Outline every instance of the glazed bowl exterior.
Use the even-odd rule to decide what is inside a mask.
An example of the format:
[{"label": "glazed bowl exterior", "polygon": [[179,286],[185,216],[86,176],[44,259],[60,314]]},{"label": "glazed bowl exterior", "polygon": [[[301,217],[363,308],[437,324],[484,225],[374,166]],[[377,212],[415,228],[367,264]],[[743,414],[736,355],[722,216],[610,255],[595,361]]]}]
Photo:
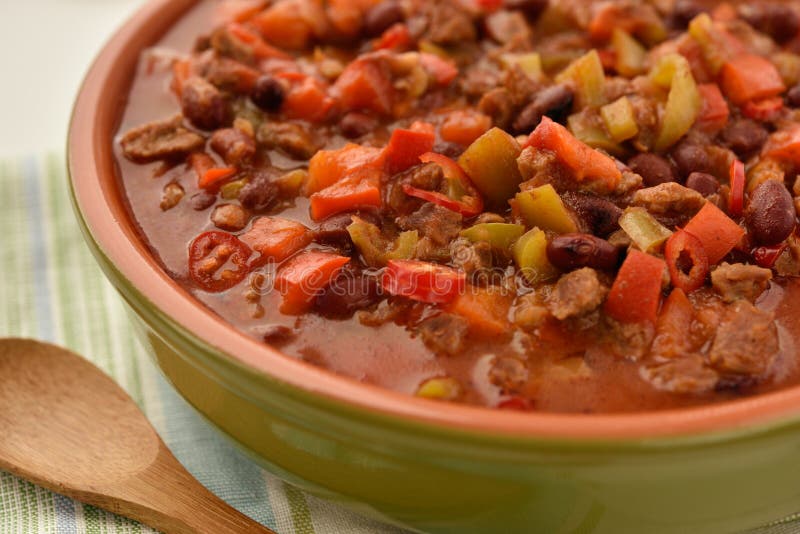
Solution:
[{"label": "glazed bowl exterior", "polygon": [[153,44],[194,2],[190,0],[153,0],[108,42],[88,74],[75,106],[68,144],[70,187],[77,218],[95,258],[128,305],[138,335],[172,385],[202,415],[264,467],[298,487],[361,512],[424,533],[598,532],[732,532],[758,526],[800,510],[800,389],[794,388],[758,397],[703,408],[629,415],[571,415],[501,412],[411,398],[334,375],[287,356],[242,335],[192,298],[160,269],[130,216],[116,173],[112,144],[140,51]]}]

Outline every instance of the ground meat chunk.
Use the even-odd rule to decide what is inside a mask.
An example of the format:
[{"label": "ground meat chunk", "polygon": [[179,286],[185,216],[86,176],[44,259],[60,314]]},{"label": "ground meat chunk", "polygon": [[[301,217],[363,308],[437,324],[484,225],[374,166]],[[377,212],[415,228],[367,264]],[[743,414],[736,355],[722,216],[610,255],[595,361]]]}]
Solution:
[{"label": "ground meat chunk", "polygon": [[238,166],[252,159],[256,152],[256,147],[254,139],[243,132],[234,128],[225,128],[215,131],[212,136],[210,143],[213,150],[217,152],[229,165]]},{"label": "ground meat chunk", "polygon": [[549,310],[553,316],[560,320],[585,315],[595,310],[602,304],[608,290],[600,281],[595,270],[585,267],[569,273],[562,276],[557,283],[548,305]]},{"label": "ground meat chunk", "polygon": [[444,176],[441,166],[432,162],[418,165],[391,177],[383,185],[383,199],[387,208],[397,214],[406,215],[417,209],[422,203],[419,199],[406,195],[402,187],[405,183],[423,190],[435,191],[440,188]]},{"label": "ground meat chunk", "polygon": [[432,203],[425,203],[418,210],[407,216],[402,216],[397,219],[398,226],[405,230],[416,230],[422,235],[429,238],[437,245],[446,245],[459,234],[462,222],[462,215]]},{"label": "ground meat chunk", "polygon": [[458,238],[451,243],[450,248],[450,254],[453,264],[470,275],[491,269],[493,264],[493,258],[491,245],[487,242],[480,242],[474,243],[465,238]]},{"label": "ground meat chunk", "polygon": [[547,116],[557,122],[563,122],[566,114],[570,109],[572,105],[574,94],[573,90],[568,86],[563,84],[556,84],[538,92],[530,103],[523,108],[513,123],[514,131],[520,133],[530,133],[539,123],[543,116]]},{"label": "ground meat chunk", "polygon": [[501,9],[486,17],[485,23],[487,34],[498,43],[505,44],[512,42],[525,42],[530,40],[531,36],[531,30],[524,16],[521,12]]},{"label": "ground meat chunk", "polygon": [[263,210],[273,205],[278,199],[280,191],[278,187],[266,172],[258,172],[249,178],[248,182],[240,190],[238,198],[242,206],[251,210]]},{"label": "ground meat chunk", "polygon": [[640,376],[658,390],[684,394],[697,394],[712,391],[720,380],[717,373],[706,365],[702,357],[695,355],[688,355],[683,357],[664,362],[647,365],[640,368]]},{"label": "ground meat chunk", "polygon": [[152,122],[139,126],[130,130],[121,138],[120,142],[124,155],[129,159],[139,162],[144,162],[185,155],[193,151],[201,149],[205,142],[203,137],[183,127],[183,119],[181,115],[177,115],[169,119]]},{"label": "ground meat chunk", "polygon": [[551,184],[560,193],[575,190],[578,184],[560,162],[554,153],[548,150],[537,150],[532,147],[526,147],[517,159],[517,165],[525,182],[520,186],[523,191],[547,184]]},{"label": "ground meat chunk", "polygon": [[166,211],[176,206],[184,196],[185,192],[182,186],[176,182],[169,182],[163,189],[160,205],[161,211]]},{"label": "ground meat chunk", "polygon": [[477,36],[475,25],[467,12],[460,8],[458,4],[449,0],[428,3],[428,27],[426,33],[428,39],[436,44],[451,45],[474,41]]},{"label": "ground meat chunk", "polygon": [[434,352],[453,356],[457,355],[463,351],[465,346],[465,340],[469,330],[469,325],[466,319],[460,316],[447,313],[442,313],[423,321],[417,326],[417,331],[423,341],[428,348]]},{"label": "ground meat chunk", "polygon": [[507,90],[512,104],[516,109],[528,103],[532,99],[537,87],[537,83],[532,80],[522,69],[519,65],[515,64],[508,69],[503,77],[503,84]]},{"label": "ground meat chunk", "polygon": [[352,316],[356,311],[370,307],[380,299],[376,277],[368,275],[349,264],[341,270],[331,282],[315,299],[314,309],[322,315],[331,318],[346,318]]},{"label": "ground meat chunk", "polygon": [[184,116],[200,129],[211,130],[224,126],[230,119],[230,107],[220,90],[205,79],[198,76],[192,76],[184,82],[181,93],[181,106]]},{"label": "ground meat chunk", "polygon": [[740,119],[735,121],[730,122],[721,133],[721,139],[728,147],[741,157],[745,157],[760,149],[766,141],[769,135],[768,130],[755,121],[748,119]]},{"label": "ground meat chunk", "polygon": [[506,88],[496,88],[485,93],[478,103],[478,110],[491,117],[494,125],[504,129],[509,125],[513,117],[514,107],[512,101],[511,96]]},{"label": "ground meat chunk", "polygon": [[517,358],[509,357],[498,357],[493,361],[489,371],[489,379],[492,384],[502,389],[504,393],[513,393],[518,391],[528,381],[529,375],[529,371],[524,361]]},{"label": "ground meat chunk", "polygon": [[711,279],[713,287],[722,297],[725,302],[733,302],[739,299],[745,299],[752,302],[766,290],[772,277],[772,270],[756,266],[738,263],[733,265],[726,262],[715,269],[711,274]]},{"label": "ground meat chunk", "polygon": [[212,211],[211,219],[215,226],[223,230],[232,231],[242,230],[248,223],[250,215],[245,209],[238,205],[234,204],[220,204]]},{"label": "ground meat chunk", "polygon": [[669,215],[687,219],[697,213],[707,201],[699,192],[674,182],[670,182],[639,190],[633,196],[633,205],[644,207],[651,213],[655,215]]},{"label": "ground meat chunk", "polygon": [[776,327],[774,323],[774,314],[758,309],[746,300],[738,300],[727,308],[720,323],[709,354],[710,363],[719,371],[725,373],[756,376],[764,374],[773,362],[779,347]]},{"label": "ground meat chunk", "polygon": [[285,122],[281,123],[277,122],[269,122],[261,125],[258,130],[257,137],[258,142],[268,148],[273,148],[281,150],[290,156],[297,159],[307,159],[313,156],[318,149],[312,135],[302,126],[295,123]]}]

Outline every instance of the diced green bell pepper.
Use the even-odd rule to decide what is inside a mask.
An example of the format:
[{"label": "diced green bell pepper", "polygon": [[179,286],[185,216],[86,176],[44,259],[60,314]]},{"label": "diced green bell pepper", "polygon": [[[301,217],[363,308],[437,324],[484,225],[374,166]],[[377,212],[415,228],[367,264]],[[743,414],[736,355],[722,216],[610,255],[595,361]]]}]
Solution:
[{"label": "diced green bell pepper", "polygon": [[602,119],[599,115],[597,109],[585,109],[582,111],[569,116],[567,120],[567,126],[571,133],[579,140],[593,148],[604,150],[610,154],[619,157],[625,155],[625,149],[613,140],[602,124]]},{"label": "diced green bell pepper", "polygon": [[639,130],[635,117],[633,108],[627,97],[623,96],[612,103],[606,105],[601,108],[600,113],[605,125],[607,131],[615,142],[621,142],[633,138],[638,134]]},{"label": "diced green bell pepper", "polygon": [[548,260],[546,251],[547,245],[547,238],[545,232],[535,227],[518,239],[513,248],[513,257],[520,272],[529,283],[535,284],[551,280],[558,277],[559,272]]},{"label": "diced green bell pepper", "polygon": [[656,252],[673,233],[657,221],[646,209],[639,207],[629,207],[624,211],[619,220],[620,226],[636,245],[639,249],[645,252]]},{"label": "diced green bell pepper", "polygon": [[546,184],[534,189],[518,193],[515,198],[517,208],[528,226],[540,228],[561,234],[577,232],[578,228],[576,223],[569,211],[554,188],[551,184]]},{"label": "diced green bell pepper", "polygon": [[537,53],[532,52],[528,53],[509,53],[501,55],[501,62],[508,67],[515,65],[519,65],[523,72],[534,80],[540,79],[542,75],[542,63],[541,56]]},{"label": "diced green bell pepper", "polygon": [[275,182],[278,186],[283,194],[287,196],[296,196],[308,177],[308,171],[304,169],[295,169],[288,172],[277,178]]},{"label": "diced green bell pepper", "polygon": [[238,180],[226,183],[220,187],[220,194],[223,199],[229,200],[233,200],[238,198],[239,193],[244,186],[249,181],[245,178],[243,178]]},{"label": "diced green bell pepper", "polygon": [[458,161],[459,164],[482,195],[490,209],[507,208],[507,202],[517,191],[522,179],[517,163],[517,159],[522,151],[519,144],[513,137],[499,128],[495,127],[486,132],[476,140],[463,152]]},{"label": "diced green bell pepper", "polygon": [[405,259],[412,259],[418,242],[418,232],[414,230],[400,233],[394,241],[387,240],[376,225],[363,220],[355,216],[347,229],[354,244],[361,254],[367,264],[373,267],[382,267],[390,260]]},{"label": "diced green bell pepper", "polygon": [[525,229],[521,224],[499,223],[480,223],[461,231],[460,235],[468,239],[473,242],[488,242],[495,249],[505,252],[509,252],[512,246],[524,233]]},{"label": "diced green bell pepper", "polygon": [[700,113],[702,105],[702,99],[687,60],[679,54],[670,54],[663,57],[653,70],[652,76],[656,83],[663,85],[669,79],[669,92],[658,136],[655,143],[655,150],[660,151],[665,150],[674,144],[690,130]]},{"label": "diced green bell pepper", "polygon": [[462,388],[459,382],[455,379],[451,377],[435,377],[427,380],[420,385],[416,392],[416,396],[424,398],[439,400],[453,400],[458,398],[462,393]]},{"label": "diced green bell pepper", "polygon": [[578,109],[585,107],[598,107],[606,103],[604,88],[605,84],[605,73],[597,50],[593,49],[573,62],[556,77],[557,83],[571,83],[575,86],[576,95],[575,104]]},{"label": "diced green bell pepper", "polygon": [[633,77],[644,72],[647,55],[647,50],[635,39],[623,30],[616,28],[612,35],[612,45],[616,53],[616,60],[615,69],[622,75],[626,77]]}]

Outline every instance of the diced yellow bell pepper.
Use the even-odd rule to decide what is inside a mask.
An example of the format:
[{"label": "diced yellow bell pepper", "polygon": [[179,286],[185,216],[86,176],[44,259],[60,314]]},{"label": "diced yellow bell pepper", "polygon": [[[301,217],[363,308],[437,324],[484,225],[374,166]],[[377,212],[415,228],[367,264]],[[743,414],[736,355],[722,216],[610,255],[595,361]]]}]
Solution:
[{"label": "diced yellow bell pepper", "polygon": [[243,178],[238,180],[226,183],[220,187],[220,194],[222,198],[228,200],[232,200],[238,198],[239,193],[244,186],[249,181],[245,178]]},{"label": "diced yellow bell pepper", "polygon": [[459,164],[482,195],[490,209],[495,208],[507,208],[507,202],[517,191],[522,179],[517,163],[521,150],[519,143],[511,135],[496,127],[486,132],[477,139],[463,152],[458,161]]},{"label": "diced yellow bell pepper", "polygon": [[542,63],[541,56],[537,53],[532,52],[528,53],[509,53],[501,55],[501,62],[507,67],[515,65],[519,65],[523,72],[534,80],[540,79],[542,75]]},{"label": "diced yellow bell pepper", "polygon": [[637,246],[641,250],[648,253],[658,251],[665,241],[672,235],[671,231],[659,223],[646,209],[639,207],[629,207],[624,211],[619,220],[619,225]]},{"label": "diced yellow bell pepper", "polygon": [[447,59],[451,59],[451,57],[447,50],[441,47],[426,39],[423,39],[419,41],[418,47],[420,52],[428,53],[433,54],[442,58]]},{"label": "diced yellow bell pepper", "polygon": [[363,220],[355,216],[347,229],[354,244],[367,264],[373,267],[382,267],[390,260],[407,259],[413,258],[418,240],[418,232],[414,230],[400,233],[394,241],[387,240],[376,225]]},{"label": "diced yellow bell pepper", "polygon": [[602,125],[602,120],[596,109],[586,109],[581,112],[569,116],[567,120],[567,126],[571,133],[579,140],[593,148],[604,150],[610,154],[619,157],[625,155],[625,150],[611,138],[609,134]]},{"label": "diced yellow bell pepper", "polygon": [[296,196],[307,179],[308,177],[308,172],[304,169],[295,169],[288,172],[277,178],[275,182],[278,186],[283,194],[287,196]]},{"label": "diced yellow bell pepper", "polygon": [[547,238],[545,232],[538,228],[534,228],[518,239],[513,248],[513,256],[518,268],[520,272],[529,283],[534,284],[551,280],[558,277],[559,272],[548,260],[546,251],[547,245]]},{"label": "diced yellow bell pepper", "polygon": [[512,245],[525,233],[525,229],[521,224],[499,223],[481,223],[460,231],[460,235],[468,239],[473,242],[478,242],[482,241],[487,242],[495,249],[506,252],[510,252]]},{"label": "diced yellow bell pepper", "polygon": [[792,87],[800,83],[800,55],[787,52],[778,52],[771,57],[772,62],[774,63],[784,82],[787,87]]},{"label": "diced yellow bell pepper", "polygon": [[633,108],[627,97],[623,96],[612,103],[606,105],[601,108],[600,113],[605,125],[607,131],[615,142],[621,142],[633,138],[638,134],[639,130],[635,117]]},{"label": "diced yellow bell pepper", "polygon": [[618,73],[626,77],[631,78],[645,71],[645,65],[647,57],[647,50],[635,39],[622,29],[616,28],[612,35],[612,45],[616,53],[616,60],[615,67]]},{"label": "diced yellow bell pepper", "polygon": [[699,44],[706,62],[712,73],[716,75],[729,58],[730,51],[725,49],[726,43],[719,33],[708,13],[702,13],[694,18],[689,24],[688,29],[689,35],[695,39]]},{"label": "diced yellow bell pepper", "polygon": [[459,382],[455,379],[451,377],[435,377],[427,380],[420,385],[416,392],[416,396],[424,398],[447,401],[456,399],[462,395],[462,388]]},{"label": "diced yellow bell pepper", "polygon": [[702,106],[702,99],[687,60],[679,54],[670,54],[663,57],[654,70],[652,75],[657,84],[663,84],[668,77],[670,88],[659,131],[655,144],[655,150],[660,151],[665,150],[674,144],[690,130],[700,113]]},{"label": "diced yellow bell pepper", "polygon": [[604,88],[605,84],[605,73],[597,50],[593,49],[573,62],[556,77],[557,83],[573,83],[576,93],[575,104],[578,109],[585,107],[598,107],[606,103]]},{"label": "diced yellow bell pepper", "polygon": [[577,232],[578,228],[576,223],[569,211],[554,188],[551,184],[546,184],[534,189],[518,193],[515,198],[518,211],[528,226],[559,233],[559,234]]}]

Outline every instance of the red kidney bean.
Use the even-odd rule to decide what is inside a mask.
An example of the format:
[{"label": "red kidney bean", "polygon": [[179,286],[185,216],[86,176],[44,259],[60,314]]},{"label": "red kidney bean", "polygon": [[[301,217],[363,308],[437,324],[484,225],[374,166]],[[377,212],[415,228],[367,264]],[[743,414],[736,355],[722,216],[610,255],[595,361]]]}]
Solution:
[{"label": "red kidney bean", "polygon": [[699,172],[692,172],[686,180],[686,187],[694,190],[700,193],[705,197],[715,194],[719,191],[720,185],[718,181],[714,176],[707,173]]},{"label": "red kidney bean", "polygon": [[402,7],[398,1],[394,0],[388,0],[377,4],[367,12],[364,18],[364,28],[367,35],[374,37],[379,35],[394,24],[403,21],[405,16]]},{"label": "red kidney bean", "polygon": [[551,86],[537,93],[530,104],[523,109],[513,123],[513,128],[516,133],[528,133],[534,129],[545,115],[558,122],[562,122],[572,105],[574,94],[573,90],[567,85],[560,84]]},{"label": "red kidney bean", "polygon": [[603,270],[613,270],[618,266],[619,256],[618,249],[605,240],[589,234],[572,233],[558,236],[554,238],[548,243],[546,251],[548,259],[553,265],[563,270],[572,270],[584,267],[590,267]]},{"label": "red kidney bean", "polygon": [[693,171],[711,173],[713,169],[706,150],[704,146],[694,141],[684,141],[677,145],[671,153],[672,158],[675,164],[680,177],[685,178],[689,176]]},{"label": "red kidney bean", "polygon": [[375,224],[380,224],[380,218],[375,211],[364,211],[341,213],[330,217],[322,221],[313,232],[314,240],[319,243],[336,246],[340,248],[347,248],[352,242],[347,228],[352,222],[353,215],[367,222]]},{"label": "red kidney bean", "polygon": [[742,17],[755,28],[771,37],[778,43],[786,42],[796,36],[800,30],[800,17],[792,6],[774,2],[761,2],[749,2],[739,6],[739,11]]},{"label": "red kidney bean", "polygon": [[678,178],[675,171],[669,161],[658,155],[650,153],[642,153],[633,157],[628,161],[628,165],[632,171],[642,176],[644,185],[648,187],[652,187],[664,183],[677,181]]},{"label": "red kidney bean", "polygon": [[739,119],[728,124],[721,134],[721,138],[724,143],[740,157],[744,157],[760,149],[766,141],[769,134],[766,128],[765,128],[755,121],[748,119]]},{"label": "red kidney bean", "polygon": [[315,310],[323,316],[333,318],[345,318],[351,316],[355,311],[369,307],[380,299],[377,278],[369,275],[352,266],[345,266],[331,282],[317,297],[314,304]]},{"label": "red kidney bean", "polygon": [[350,139],[361,137],[374,130],[378,124],[376,119],[368,115],[357,112],[350,112],[343,116],[339,124],[342,135]]},{"label": "red kidney bean", "polygon": [[269,75],[263,75],[257,79],[250,95],[252,102],[261,109],[267,111],[277,111],[281,106],[286,95],[286,87],[281,81]]},{"label": "red kidney bean", "polygon": [[512,10],[518,10],[527,16],[533,18],[537,18],[549,4],[549,0],[506,0],[504,3],[504,8]]},{"label": "red kidney bean", "polygon": [[787,105],[793,108],[797,108],[800,107],[800,84],[793,86],[787,93],[786,98]]},{"label": "red kidney bean", "polygon": [[607,199],[588,194],[582,193],[567,192],[562,195],[562,198],[569,207],[574,210],[581,220],[593,234],[600,236],[606,236],[619,228],[618,221],[623,211],[612,202]]},{"label": "red kidney bean", "polygon": [[761,245],[774,245],[780,243],[790,236],[795,227],[796,214],[792,197],[783,183],[773,180],[767,180],[757,187],[751,194],[745,215],[745,220],[751,236]]}]

